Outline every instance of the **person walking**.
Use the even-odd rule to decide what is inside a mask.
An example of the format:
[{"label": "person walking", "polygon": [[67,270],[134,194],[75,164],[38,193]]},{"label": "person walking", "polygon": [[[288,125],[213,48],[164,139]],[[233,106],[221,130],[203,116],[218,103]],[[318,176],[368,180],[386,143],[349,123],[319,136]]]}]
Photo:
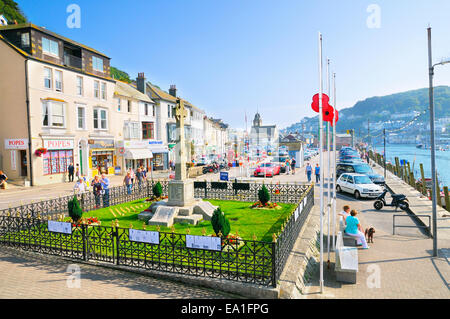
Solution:
[{"label": "person walking", "polygon": [[68,167],[68,172],[69,182],[73,182],[74,180],[74,167],[73,163],[70,163]]},{"label": "person walking", "polygon": [[98,209],[100,206],[101,193],[102,189],[102,185],[100,181],[99,175],[96,175],[93,180],[91,184],[93,188],[93,190],[95,201],[95,209]]},{"label": "person walking", "polygon": [[103,173],[101,176],[100,182],[102,186],[103,202],[103,207],[109,207],[109,200],[110,196],[109,189],[110,182],[106,175],[106,174]]},{"label": "person walking", "polygon": [[83,193],[87,191],[87,186],[83,179],[79,178],[75,184],[73,188],[75,194],[78,193]]},{"label": "person walking", "polygon": [[142,168],[138,168],[136,174],[136,179],[138,184],[139,190],[141,189],[144,178],[144,174],[141,169]]},{"label": "person walking", "polygon": [[289,158],[286,158],[285,164],[286,170],[286,175],[289,175],[290,171],[290,162]]},{"label": "person walking", "polygon": [[130,172],[127,172],[127,174],[124,178],[123,183],[126,187],[127,189],[127,194],[131,196],[133,184],[133,180]]},{"label": "person walking", "polygon": [[296,162],[295,158],[292,158],[291,163],[292,176],[293,175],[295,175],[295,168]]},{"label": "person walking", "polygon": [[319,183],[320,181],[320,169],[319,164],[316,164],[315,171],[316,183]]},{"label": "person walking", "polygon": [[309,182],[311,182],[312,169],[312,165],[311,167],[310,163],[307,163],[306,169],[306,173],[308,181]]},{"label": "person walking", "polygon": [[81,178],[81,174],[79,166],[79,164],[76,164],[75,175],[75,176],[77,180]]}]

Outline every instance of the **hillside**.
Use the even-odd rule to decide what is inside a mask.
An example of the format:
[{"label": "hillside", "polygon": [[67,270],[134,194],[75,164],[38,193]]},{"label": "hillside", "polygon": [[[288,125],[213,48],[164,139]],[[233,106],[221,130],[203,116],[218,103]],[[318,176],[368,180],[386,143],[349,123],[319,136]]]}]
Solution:
[{"label": "hillside", "polygon": [[[423,89],[413,90],[380,97],[372,97],[365,100],[357,102],[353,107],[341,110],[337,127],[338,132],[344,132],[348,129],[355,128],[356,132],[361,128],[361,131],[369,118],[371,123],[380,121],[385,122],[393,119],[393,116],[397,116],[406,115],[403,119],[407,120],[413,118],[413,116],[407,116],[414,111],[422,112],[428,109],[429,105],[428,87]],[[450,117],[450,87],[446,86],[440,86],[434,88],[434,103],[436,115],[436,119],[443,117]],[[284,131],[301,131],[302,123],[307,127],[314,126],[318,121],[317,116],[313,118],[304,118],[300,123],[296,123],[286,128]],[[429,120],[428,113],[417,119],[422,122]]]},{"label": "hillside", "polygon": [[18,24],[27,22],[26,18],[15,1],[11,0],[0,0],[0,14],[4,15],[4,16],[8,21],[9,24],[13,24],[15,20]]}]

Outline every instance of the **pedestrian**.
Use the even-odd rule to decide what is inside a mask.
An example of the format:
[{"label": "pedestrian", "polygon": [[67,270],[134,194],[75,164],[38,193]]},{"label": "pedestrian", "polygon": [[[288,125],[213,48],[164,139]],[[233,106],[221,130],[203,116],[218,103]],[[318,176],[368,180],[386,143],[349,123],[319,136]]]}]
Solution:
[{"label": "pedestrian", "polygon": [[362,227],[357,217],[355,216],[359,213],[355,210],[351,210],[350,214],[351,215],[346,218],[346,225],[345,232],[346,234],[356,238],[357,240],[357,245],[360,246],[361,244],[363,249],[367,249],[370,248],[367,244],[363,230],[362,232]]},{"label": "pedestrian", "polygon": [[92,181],[91,184],[93,188],[93,190],[95,201],[95,209],[98,209],[100,206],[101,193],[102,189],[102,185],[100,181],[99,175],[96,175]]},{"label": "pedestrian", "polygon": [[131,181],[131,183],[134,183],[135,174],[133,169],[131,167],[128,169],[128,173],[130,173]]},{"label": "pedestrian", "polygon": [[6,189],[7,187],[7,182],[5,182],[9,179],[8,178],[4,172],[0,170],[0,189]]},{"label": "pedestrian", "polygon": [[127,189],[127,194],[131,196],[133,184],[133,180],[130,172],[127,172],[127,174],[124,178],[123,183],[126,187]]},{"label": "pedestrian", "polygon": [[308,181],[309,182],[311,182],[312,168],[312,167],[308,161],[306,168],[306,173]]},{"label": "pedestrian", "polygon": [[139,169],[138,167],[136,175],[136,181],[137,179],[139,189],[141,189],[144,178],[144,175],[140,167]]},{"label": "pedestrian", "polygon": [[81,174],[79,166],[79,164],[76,164],[75,176],[77,180],[81,178]]},{"label": "pedestrian", "polygon": [[102,186],[103,200],[103,207],[109,207],[109,196],[110,198],[109,188],[110,182],[106,175],[106,174],[102,173],[100,182]]},{"label": "pedestrian", "polygon": [[294,157],[291,161],[291,165],[292,175],[295,175],[295,169],[296,161]]},{"label": "pedestrian", "polygon": [[69,182],[73,182],[74,180],[74,167],[73,163],[70,163],[68,167],[68,170]]},{"label": "pedestrian", "polygon": [[315,171],[316,183],[320,182],[320,169],[319,164],[316,164]]},{"label": "pedestrian", "polygon": [[285,164],[286,170],[286,175],[289,175],[290,171],[290,162],[289,158],[286,158]]},{"label": "pedestrian", "polygon": [[87,186],[83,179],[82,178],[78,178],[76,183],[75,184],[73,188],[75,194],[76,193],[83,193],[87,191]]}]

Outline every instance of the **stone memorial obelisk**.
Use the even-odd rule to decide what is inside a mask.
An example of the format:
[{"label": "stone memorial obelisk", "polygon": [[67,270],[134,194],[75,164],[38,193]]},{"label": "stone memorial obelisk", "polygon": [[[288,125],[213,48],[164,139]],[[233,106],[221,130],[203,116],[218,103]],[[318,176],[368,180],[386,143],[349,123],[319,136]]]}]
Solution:
[{"label": "stone memorial obelisk", "polygon": [[168,199],[167,206],[179,206],[184,207],[193,205],[195,203],[194,196],[194,185],[193,180],[187,178],[186,173],[186,151],[185,140],[184,121],[187,115],[187,111],[184,106],[184,103],[181,99],[177,99],[176,116],[176,128],[178,137],[175,150],[176,152],[175,161],[176,159],[175,168],[175,176],[174,180],[170,181],[168,185]]}]

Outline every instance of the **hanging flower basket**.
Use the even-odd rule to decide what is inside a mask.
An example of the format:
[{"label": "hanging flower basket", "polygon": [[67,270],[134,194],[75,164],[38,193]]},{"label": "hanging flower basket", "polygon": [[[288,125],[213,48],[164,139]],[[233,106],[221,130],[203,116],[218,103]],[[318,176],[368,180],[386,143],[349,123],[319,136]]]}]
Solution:
[{"label": "hanging flower basket", "polygon": [[36,150],[35,153],[36,156],[40,157],[43,155],[41,154],[45,154],[47,153],[47,149],[45,148],[40,148]]}]

